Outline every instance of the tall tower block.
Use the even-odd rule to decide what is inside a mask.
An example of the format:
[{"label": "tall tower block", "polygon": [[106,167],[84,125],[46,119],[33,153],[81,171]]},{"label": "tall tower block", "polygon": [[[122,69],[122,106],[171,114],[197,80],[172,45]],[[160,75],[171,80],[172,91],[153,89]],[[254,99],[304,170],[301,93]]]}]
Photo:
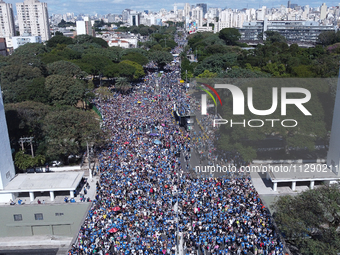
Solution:
[{"label": "tall tower block", "polygon": [[340,139],[339,141],[340,135],[340,72],[339,74],[337,86],[335,102],[334,109],[332,125],[331,132],[330,140],[329,144],[329,148],[327,156],[327,164],[332,170],[335,173],[339,176],[340,170],[339,172],[340,160]]},{"label": "tall tower block", "polygon": [[1,142],[0,151],[0,190],[4,188],[10,181],[15,175],[15,171],[11,153],[10,141],[9,140],[7,125],[5,115],[4,107],[1,90],[1,86],[0,89],[0,144]]}]

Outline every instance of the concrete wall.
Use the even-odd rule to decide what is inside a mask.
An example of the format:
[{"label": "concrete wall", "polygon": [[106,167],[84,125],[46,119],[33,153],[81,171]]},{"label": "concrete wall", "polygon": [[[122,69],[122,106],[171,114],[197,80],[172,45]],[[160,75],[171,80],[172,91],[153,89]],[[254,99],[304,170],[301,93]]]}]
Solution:
[{"label": "concrete wall", "polygon": [[330,140],[329,145],[329,149],[327,157],[327,164],[335,174],[340,175],[339,166],[340,168],[340,144],[339,140],[340,136],[340,108],[339,110],[340,104],[340,72],[339,74],[335,102],[334,109],[332,125]]},{"label": "concrete wall", "polygon": [[2,98],[1,87],[0,88],[0,145],[1,143],[0,150],[0,189],[3,189],[15,175],[15,171],[13,162],[12,157],[10,143],[8,133],[3,102]]},{"label": "concrete wall", "polygon": [[[75,204],[65,204],[53,205],[49,204],[39,205],[24,205],[4,206],[0,207],[0,237],[21,236],[48,235],[74,237],[79,231],[81,225],[90,207],[91,203],[79,203]],[[22,221],[14,221],[14,215],[22,214]],[[43,220],[35,220],[35,214],[42,213],[43,215]]]}]

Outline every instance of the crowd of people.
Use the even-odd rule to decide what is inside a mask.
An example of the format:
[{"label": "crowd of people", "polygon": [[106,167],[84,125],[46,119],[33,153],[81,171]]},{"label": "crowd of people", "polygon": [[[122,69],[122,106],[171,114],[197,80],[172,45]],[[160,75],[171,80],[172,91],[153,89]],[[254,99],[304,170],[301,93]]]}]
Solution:
[{"label": "crowd of people", "polygon": [[[148,72],[144,81],[128,95],[116,94],[110,99],[97,99],[96,104],[103,117],[103,129],[110,134],[110,142],[101,152],[99,159],[100,180],[96,184],[96,195],[87,217],[80,229],[78,239],[68,254],[175,254],[177,249],[183,254],[283,254],[283,247],[267,212],[249,178],[208,177],[198,178],[192,174],[187,164],[180,160],[183,154],[186,162],[195,149],[190,141],[190,133],[181,129],[174,120],[172,113],[175,104],[188,106],[190,98],[185,94],[179,81],[180,71],[179,58],[175,64],[166,66],[164,73]],[[210,150],[213,143],[206,143]],[[154,67],[154,62],[149,67]]]}]

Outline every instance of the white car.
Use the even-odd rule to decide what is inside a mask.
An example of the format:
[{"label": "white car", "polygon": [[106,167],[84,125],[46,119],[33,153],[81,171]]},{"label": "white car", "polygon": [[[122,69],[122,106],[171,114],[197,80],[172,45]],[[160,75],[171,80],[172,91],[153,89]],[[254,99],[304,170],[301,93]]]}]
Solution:
[{"label": "white car", "polygon": [[52,165],[53,167],[61,165],[61,162],[59,161],[52,161]]}]

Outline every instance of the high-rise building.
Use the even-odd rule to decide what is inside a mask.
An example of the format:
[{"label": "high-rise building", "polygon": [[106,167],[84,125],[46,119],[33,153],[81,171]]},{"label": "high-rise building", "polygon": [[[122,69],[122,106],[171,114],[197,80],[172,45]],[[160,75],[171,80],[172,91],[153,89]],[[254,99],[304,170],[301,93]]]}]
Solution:
[{"label": "high-rise building", "polygon": [[0,0],[0,37],[4,37],[7,39],[13,36],[15,36],[15,28],[13,11],[12,4],[6,3],[2,0]]},{"label": "high-rise building", "polygon": [[129,15],[131,10],[129,9],[124,9],[122,13],[122,22],[125,22],[123,23],[128,22],[129,22]]},{"label": "high-rise building", "polygon": [[288,3],[287,7],[290,8],[291,8],[291,1],[288,1]]},{"label": "high-rise building", "polygon": [[320,9],[320,20],[322,20],[326,18],[327,11],[327,7],[325,3],[323,3]]},{"label": "high-rise building", "polygon": [[140,19],[139,14],[135,11],[130,11],[129,16],[129,22],[131,26],[136,26],[140,25]]},{"label": "high-rise building", "polygon": [[189,3],[185,3],[184,10],[184,15],[185,17],[189,17],[190,15],[191,7]]},{"label": "high-rise building", "polygon": [[92,28],[92,26],[91,21],[89,17],[84,17],[84,20],[82,21],[76,21],[77,36],[78,35],[82,35],[86,34],[88,35],[95,36],[95,32]]},{"label": "high-rise building", "polygon": [[205,3],[200,3],[195,6],[197,6],[202,8],[203,10],[203,17],[207,12],[207,4]]},{"label": "high-rise building", "polygon": [[196,20],[197,22],[198,27],[202,27],[203,25],[203,11],[202,7],[197,6],[197,7],[192,9],[192,19]]},{"label": "high-rise building", "polygon": [[49,19],[48,14],[47,3],[42,3],[37,0],[26,0],[22,3],[16,3],[17,14],[19,25],[19,31],[21,35],[26,33],[32,36],[41,36],[41,41],[46,41],[50,39],[50,34]]}]

